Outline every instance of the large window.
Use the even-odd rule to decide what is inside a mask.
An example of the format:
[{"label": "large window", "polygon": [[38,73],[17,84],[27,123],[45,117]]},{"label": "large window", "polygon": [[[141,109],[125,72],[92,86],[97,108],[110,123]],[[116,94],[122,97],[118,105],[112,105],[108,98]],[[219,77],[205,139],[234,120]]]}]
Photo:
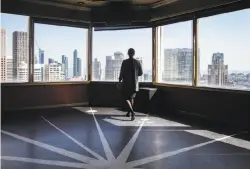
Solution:
[{"label": "large window", "polygon": [[35,23],[34,32],[34,82],[54,82],[77,81],[83,81],[87,80],[87,43],[87,29],[72,27],[61,26],[42,24]]},{"label": "large window", "polygon": [[24,16],[8,14],[1,13],[1,82],[4,83],[15,83],[28,82],[29,57],[28,28],[28,17]]},{"label": "large window", "polygon": [[205,86],[214,87],[235,89],[246,90],[250,90],[250,49],[249,51],[250,43],[250,9],[245,9],[247,10],[242,10],[213,16],[199,19],[198,22],[199,23],[198,46],[200,51],[199,66],[199,86]]},{"label": "large window", "polygon": [[183,22],[162,26],[157,28],[157,35],[158,39],[157,48],[157,82],[162,83],[174,84],[183,85],[192,85],[193,71],[193,65],[192,42],[192,21]]},{"label": "large window", "polygon": [[93,64],[92,69],[93,67],[92,79],[95,81],[118,81],[120,70],[121,65],[123,60],[128,58],[127,52],[129,48],[135,48],[135,58],[139,60],[142,64],[144,74],[139,78],[140,82],[152,82],[152,28],[144,28],[142,29],[119,30],[115,31],[95,31],[93,34]]}]

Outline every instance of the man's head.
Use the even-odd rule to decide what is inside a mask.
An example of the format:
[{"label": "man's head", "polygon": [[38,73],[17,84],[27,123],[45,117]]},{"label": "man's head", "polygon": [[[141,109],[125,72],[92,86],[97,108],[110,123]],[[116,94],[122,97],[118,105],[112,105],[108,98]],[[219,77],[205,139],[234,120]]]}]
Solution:
[{"label": "man's head", "polygon": [[131,58],[133,58],[135,54],[135,50],[132,48],[131,47],[128,51],[128,56]]}]

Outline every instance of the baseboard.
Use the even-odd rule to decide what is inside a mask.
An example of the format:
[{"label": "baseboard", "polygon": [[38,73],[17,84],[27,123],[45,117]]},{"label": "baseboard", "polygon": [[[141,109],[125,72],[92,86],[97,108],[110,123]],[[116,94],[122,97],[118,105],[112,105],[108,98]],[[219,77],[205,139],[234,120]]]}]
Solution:
[{"label": "baseboard", "polygon": [[27,110],[42,109],[53,108],[68,107],[83,106],[88,106],[89,104],[89,102],[80,102],[82,103],[78,103],[64,104],[51,105],[35,106],[30,107],[16,108],[9,108],[2,110],[5,111],[20,111]]}]

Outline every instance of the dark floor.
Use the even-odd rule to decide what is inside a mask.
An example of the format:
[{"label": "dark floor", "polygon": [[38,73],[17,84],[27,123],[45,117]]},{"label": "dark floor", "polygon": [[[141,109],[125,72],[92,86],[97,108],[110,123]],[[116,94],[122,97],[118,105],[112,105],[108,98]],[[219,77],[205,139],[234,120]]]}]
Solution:
[{"label": "dark floor", "polygon": [[249,133],[240,130],[235,128],[216,124],[207,127],[195,124],[187,120],[181,120],[175,117],[166,119],[140,113],[136,113],[136,121],[130,121],[129,117],[124,117],[125,113],[113,108],[88,108],[79,107],[75,108],[67,108],[49,109],[21,112],[14,114],[10,114],[2,119],[1,139],[1,164],[3,169],[67,169],[71,168],[92,169],[133,169],[137,168],[150,169],[250,169],[250,148]]}]

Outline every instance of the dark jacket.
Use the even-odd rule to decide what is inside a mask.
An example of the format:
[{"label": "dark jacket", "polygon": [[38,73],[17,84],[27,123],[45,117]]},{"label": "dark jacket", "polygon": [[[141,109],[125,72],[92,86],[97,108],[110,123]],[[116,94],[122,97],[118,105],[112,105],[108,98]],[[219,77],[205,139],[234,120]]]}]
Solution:
[{"label": "dark jacket", "polygon": [[143,73],[141,63],[137,60],[133,58],[134,59],[127,59],[122,62],[122,66],[121,67],[119,80],[122,81],[122,90],[125,91],[123,90],[130,92],[135,92],[139,90],[138,76],[141,76]]}]

